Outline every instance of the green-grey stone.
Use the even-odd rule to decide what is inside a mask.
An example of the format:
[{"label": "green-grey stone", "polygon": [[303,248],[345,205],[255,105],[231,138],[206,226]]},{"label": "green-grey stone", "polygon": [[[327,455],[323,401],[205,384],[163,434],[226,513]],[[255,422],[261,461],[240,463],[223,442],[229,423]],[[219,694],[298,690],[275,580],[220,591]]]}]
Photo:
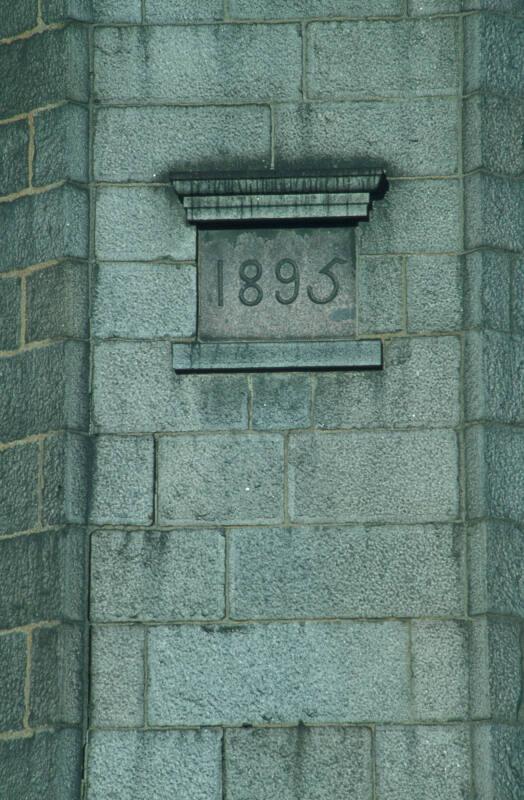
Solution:
[{"label": "green-grey stone", "polygon": [[468,629],[465,623],[458,621],[414,621],[412,629],[412,669],[415,716],[418,720],[437,721],[459,720],[467,718],[469,710],[469,692]]},{"label": "green-grey stone", "polygon": [[80,795],[80,789],[82,766],[82,734],[80,730],[64,729],[48,732],[34,733],[30,736],[8,740],[0,741],[0,784],[5,798],[21,800],[69,800]]},{"label": "green-grey stone", "polygon": [[116,800],[147,800],[176,797],[185,800],[215,800],[221,796],[221,782],[222,760],[221,745],[222,735],[220,731],[201,730],[197,731],[103,731],[91,733],[90,740],[88,771],[89,787],[86,800],[107,800],[111,796]]},{"label": "green-grey stone", "polygon": [[89,280],[87,263],[79,262],[61,264],[33,272],[27,276],[27,333],[29,341],[69,337],[84,338],[88,336]]},{"label": "green-grey stone", "polygon": [[442,14],[458,12],[462,11],[461,4],[461,0],[408,0],[408,13],[413,16],[418,16],[443,13]]},{"label": "green-grey stone", "polygon": [[[464,311],[465,327],[470,328],[484,327],[499,330],[510,330],[511,262],[511,254],[507,253],[483,250],[467,254],[464,290]],[[516,296],[514,292],[514,298],[517,303]]]},{"label": "green-grey stone", "polygon": [[0,695],[0,732],[14,731],[22,728],[25,705],[24,691],[27,654],[27,637],[25,633],[15,633],[0,636],[0,662],[2,666],[2,691]]},{"label": "green-grey stone", "polygon": [[145,7],[145,21],[150,23],[159,24],[195,21],[205,21],[222,20],[224,16],[224,5],[223,0],[146,0]]},{"label": "green-grey stone", "polygon": [[524,423],[524,336],[514,335],[487,330],[483,332],[471,332],[467,334],[465,354],[466,417],[468,421],[489,420],[510,423]]},{"label": "green-grey stone", "polygon": [[27,122],[25,120],[0,126],[0,147],[2,154],[2,170],[0,174],[0,195],[6,195],[17,192],[28,186],[28,179],[29,153],[28,151],[29,135]]},{"label": "green-grey stone", "polygon": [[16,35],[31,29],[36,25],[37,19],[37,0],[15,0],[15,2],[8,2],[2,9],[2,17],[0,23],[0,38],[5,38]]},{"label": "green-grey stone", "polygon": [[463,10],[485,10],[490,11],[523,13],[521,0],[463,0]]},{"label": "green-grey stone", "polygon": [[472,626],[470,659],[471,669],[471,713],[474,719],[489,719],[505,721],[516,721],[521,703],[521,690],[523,673],[520,643],[521,626],[519,621],[505,618],[496,618],[492,619],[478,618]]},{"label": "green-grey stone", "polygon": [[[360,98],[396,96],[445,95],[455,94],[458,90],[459,62],[458,20],[450,17],[431,21],[423,19],[414,20],[313,23],[309,26],[308,39],[307,79],[308,94],[312,98]],[[380,59],[375,58],[378,51],[382,54]]]},{"label": "green-grey stone", "polygon": [[[95,33],[95,95],[96,99],[142,100],[163,100],[184,102],[243,101],[251,102],[264,99],[297,100],[301,93],[302,47],[300,28],[294,25],[186,26],[177,27],[113,28],[98,28]],[[243,55],[238,59],[234,54]]]},{"label": "green-grey stone", "polygon": [[462,328],[463,312],[463,279],[464,263],[460,258],[452,256],[413,256],[408,258],[407,271],[407,304],[408,328],[409,332],[428,331],[452,331]]},{"label": "green-grey stone", "polygon": [[388,257],[390,258],[363,258],[359,261],[357,294],[358,298],[358,334],[384,332],[397,332],[402,329],[404,322],[403,312],[404,296],[402,265],[400,258]]},{"label": "green-grey stone", "polygon": [[[110,5],[119,0],[42,0],[42,16],[47,23],[60,22],[72,19],[87,22],[96,20],[93,14],[93,6],[98,7]],[[127,5],[131,2],[136,2],[136,0],[127,0]]]},{"label": "green-grey stone", "polygon": [[524,334],[524,258],[519,258],[515,260],[512,276],[512,319],[515,330]]},{"label": "green-grey stone", "polygon": [[255,374],[252,379],[253,401],[253,429],[286,429],[308,427],[310,423],[310,380],[308,376],[299,374]]},{"label": "green-grey stone", "polygon": [[524,533],[521,528],[503,521],[491,521],[478,523],[469,530],[469,593],[471,614],[484,614],[489,613],[524,617],[524,572],[521,567],[524,562]]},{"label": "green-grey stone", "polygon": [[465,182],[465,229],[467,250],[482,247],[490,247],[508,250],[519,251],[524,250],[524,227],[522,223],[522,209],[524,205],[524,181],[502,176],[486,174],[476,174],[467,178]]},{"label": "green-grey stone", "polygon": [[231,0],[229,9],[231,17],[242,19],[282,19],[312,17],[325,17],[334,16],[339,17],[392,16],[401,15],[403,11],[402,0]]},{"label": "green-grey stone", "polygon": [[519,468],[524,462],[524,431],[517,427],[493,425],[488,427],[474,426],[466,431],[466,456],[468,465],[467,480],[468,511],[471,517],[491,516],[520,522],[524,513],[524,470]]},{"label": "green-grey stone", "polygon": [[479,800],[517,800],[524,784],[524,729],[522,725],[484,724],[475,725],[472,729],[473,757],[476,793]]},{"label": "green-grey stone", "polygon": [[90,511],[90,522],[97,524],[123,524],[150,525],[153,520],[154,448],[153,437],[140,436],[132,437],[98,436],[96,440],[93,473],[92,501]]},{"label": "green-grey stone", "polygon": [[17,348],[20,340],[21,294],[21,282],[19,278],[4,278],[0,284],[0,350],[13,350]]},{"label": "green-grey stone", "polygon": [[244,524],[281,522],[283,517],[283,475],[284,471],[283,437],[277,434],[211,434],[203,436],[188,436],[162,437],[159,442],[159,516],[161,524],[207,522],[223,524]]},{"label": "green-grey stone", "polygon": [[36,527],[38,522],[38,444],[27,444],[23,446],[16,446],[0,451],[0,533],[8,533],[30,529]]},{"label": "green-grey stone", "polygon": [[426,526],[392,527],[367,528],[243,528],[231,531],[230,552],[230,568],[231,616],[236,619],[272,618],[351,617],[396,617],[437,616],[461,614],[463,607],[461,536],[459,531],[447,526]]},{"label": "green-grey stone", "polygon": [[44,443],[43,462],[44,484],[42,492],[42,515],[46,525],[59,525],[67,523],[85,523],[89,498],[88,480],[91,464],[91,441],[88,436],[71,433],[49,436]]},{"label": "green-grey stone", "polygon": [[409,711],[408,626],[401,622],[323,623],[306,623],[301,624],[279,623],[237,626],[200,626],[152,627],[148,635],[149,723],[154,726],[179,725],[207,725],[259,723],[338,722],[363,722],[371,719],[393,721],[407,718]]},{"label": "green-grey stone", "polygon": [[226,796],[231,800],[272,800],[277,797],[281,800],[371,800],[372,794],[371,735],[369,730],[364,728],[316,728],[301,726],[296,728],[282,729],[231,730],[226,732],[225,758]]},{"label": "green-grey stone", "polygon": [[33,170],[33,181],[35,185],[48,184],[66,179],[85,183],[88,179],[88,159],[89,151],[88,128],[88,111],[85,107],[73,104],[66,105],[35,115],[35,146]]},{"label": "green-grey stone", "polygon": [[81,722],[83,706],[83,680],[84,676],[83,641],[81,629],[77,626],[67,625],[38,628],[33,632],[32,643],[32,656],[30,679],[30,725],[36,727],[50,725],[77,725]]},{"label": "green-grey stone", "polygon": [[220,620],[224,615],[225,569],[225,538],[220,530],[199,529],[191,530],[134,532],[114,531],[100,531],[93,534],[91,541],[91,618],[97,621],[145,620],[206,619]]},{"label": "green-grey stone", "polygon": [[[103,108],[98,110],[96,120],[94,154],[95,178],[99,180],[124,181],[167,181],[174,168],[179,171],[215,169],[218,161],[222,169],[240,170],[255,160],[261,169],[270,165],[271,129],[269,108],[262,106],[179,107],[155,107]],[[126,148],[120,145],[125,136]]]},{"label": "green-grey stone", "polygon": [[464,89],[466,94],[484,90],[494,93],[524,97],[524,64],[521,56],[524,33],[524,19],[500,14],[480,14],[465,16],[465,47],[468,57],[465,61]]},{"label": "green-grey stone", "polygon": [[524,149],[522,145],[522,130],[524,126],[524,102],[511,98],[483,95],[474,95],[465,100],[464,108],[464,154],[465,170],[469,172],[480,169],[511,175],[521,175],[524,171]]},{"label": "green-grey stone", "polygon": [[93,19],[97,22],[129,22],[140,23],[142,18],[142,8],[141,0],[91,0],[93,7]]},{"label": "green-grey stone", "polygon": [[93,627],[91,642],[90,702],[91,706],[90,716],[93,726],[116,726],[139,727],[144,724],[144,652],[145,628],[140,626],[119,626]]}]

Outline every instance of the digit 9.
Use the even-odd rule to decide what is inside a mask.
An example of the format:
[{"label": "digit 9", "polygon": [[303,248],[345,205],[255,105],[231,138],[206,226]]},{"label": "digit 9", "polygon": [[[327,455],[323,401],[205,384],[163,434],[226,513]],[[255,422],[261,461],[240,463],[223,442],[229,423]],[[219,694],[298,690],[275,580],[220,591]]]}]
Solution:
[{"label": "digit 9", "polygon": [[[292,304],[297,298],[300,288],[300,276],[297,264],[292,259],[283,259],[275,266],[275,275],[278,281],[285,285],[290,284],[294,284],[293,293],[288,297],[283,297],[280,291],[276,291],[275,296],[278,302],[285,305]],[[291,273],[287,276],[282,272],[288,268],[291,268]]]}]

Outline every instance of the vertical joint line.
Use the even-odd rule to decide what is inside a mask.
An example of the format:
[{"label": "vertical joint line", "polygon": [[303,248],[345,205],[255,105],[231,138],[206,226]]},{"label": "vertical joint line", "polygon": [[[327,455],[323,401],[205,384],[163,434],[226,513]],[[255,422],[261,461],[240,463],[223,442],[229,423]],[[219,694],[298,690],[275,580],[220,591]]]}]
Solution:
[{"label": "vertical joint line", "polygon": [[20,283],[20,327],[19,331],[20,335],[19,347],[23,347],[27,342],[27,277],[22,275]]},{"label": "vertical joint line", "polygon": [[35,153],[35,125],[34,114],[30,113],[28,117],[28,186],[32,188],[33,184],[34,159]]},{"label": "vertical joint line", "polygon": [[24,684],[24,706],[23,725],[24,729],[30,728],[30,694],[32,657],[33,633],[31,629],[27,634],[26,645],[26,664]]},{"label": "vertical joint line", "polygon": [[229,0],[223,0],[223,16],[224,20],[226,20],[230,18],[229,9]]},{"label": "vertical joint line", "polygon": [[43,504],[44,482],[44,446],[46,439],[39,441],[38,460],[37,492],[38,504],[38,525],[41,529],[43,526]]},{"label": "vertical joint line", "polygon": [[146,0],[141,0],[141,20],[142,24],[144,24],[146,20]]},{"label": "vertical joint line", "polygon": [[414,675],[413,652],[413,627],[412,620],[407,620],[408,630],[408,659],[409,681],[409,691],[410,713],[411,719],[414,719],[415,709]]},{"label": "vertical joint line", "polygon": [[316,415],[315,411],[316,405],[316,396],[318,381],[318,376],[314,373],[310,374],[309,387],[310,394],[309,403],[310,428],[314,429],[316,424]]},{"label": "vertical joint line", "polygon": [[221,796],[222,800],[226,800],[226,794],[227,790],[226,785],[226,731],[222,728],[221,753]]},{"label": "vertical joint line", "polygon": [[149,638],[149,630],[147,626],[145,626],[144,639],[143,666],[144,677],[143,688],[143,726],[144,730],[148,728],[149,723],[148,718],[148,682],[149,678],[148,673],[148,660]]},{"label": "vertical joint line", "polygon": [[224,557],[225,561],[224,566],[224,619],[228,620],[230,617],[230,546],[230,530],[224,528],[223,532],[225,540]]},{"label": "vertical joint line", "polygon": [[43,16],[42,1],[43,0],[37,0],[37,26],[40,26],[44,24]]},{"label": "vertical joint line", "polygon": [[376,727],[374,724],[371,728],[371,766],[372,796],[372,800],[376,800],[378,791],[377,786],[377,759],[376,736]]},{"label": "vertical joint line", "polygon": [[159,515],[158,514],[158,487],[159,483],[158,476],[158,471],[159,467],[158,462],[158,453],[159,445],[157,436],[155,433],[153,436],[153,496],[152,500],[153,524],[158,524]]},{"label": "vertical joint line", "polygon": [[247,377],[247,385],[248,389],[247,406],[248,404],[247,413],[247,426],[248,430],[253,430],[253,415],[254,397],[253,378],[250,373]]}]

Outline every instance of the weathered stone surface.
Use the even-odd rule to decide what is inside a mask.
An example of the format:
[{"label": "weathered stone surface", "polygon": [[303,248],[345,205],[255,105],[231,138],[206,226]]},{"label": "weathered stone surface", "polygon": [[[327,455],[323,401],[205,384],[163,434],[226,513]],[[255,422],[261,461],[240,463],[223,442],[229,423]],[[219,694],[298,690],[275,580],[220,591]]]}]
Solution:
[{"label": "weathered stone surface", "polygon": [[6,195],[17,192],[28,186],[28,173],[29,155],[28,150],[29,136],[27,120],[23,120],[0,126],[0,147],[2,154],[2,170],[0,174],[0,195]]},{"label": "weathered stone surface", "polygon": [[131,338],[194,337],[196,330],[196,269],[192,266],[183,266],[151,264],[105,264],[99,266],[96,278],[93,309],[92,330],[95,336]]},{"label": "weathered stone surface", "polygon": [[119,726],[138,727],[144,725],[144,652],[145,628],[140,626],[119,626],[93,627],[91,642],[91,665],[90,698],[91,708],[90,717],[94,726]]},{"label": "weathered stone surface", "polygon": [[44,442],[43,465],[44,483],[42,491],[42,516],[45,525],[61,525],[67,523],[85,523],[89,496],[88,480],[91,464],[91,442],[90,437],[72,433],[49,436]]},{"label": "weathered stone surface", "polygon": [[520,522],[524,514],[524,471],[514,467],[524,463],[524,432],[520,428],[497,426],[486,427],[474,426],[466,431],[467,483],[468,510],[471,517],[492,516]]},{"label": "weathered stone surface", "polygon": [[0,451],[0,533],[9,533],[29,529],[36,527],[38,518],[38,444],[29,444],[24,446],[17,446]]},{"label": "weathered stone surface", "polygon": [[465,376],[466,398],[466,416],[469,421],[488,420],[510,423],[518,423],[524,421],[524,337],[520,335],[512,335],[487,330],[481,333],[471,331],[466,338],[466,365]]},{"label": "weathered stone surface", "polygon": [[254,730],[231,730],[226,733],[226,754],[225,769],[227,797],[231,800],[244,800],[247,796],[253,800],[273,800],[276,796],[281,800],[371,800],[372,792],[371,757],[371,732],[364,728],[313,728],[300,726],[292,729]]},{"label": "weathered stone surface", "polygon": [[64,730],[40,733],[27,737],[0,741],[0,784],[6,798],[19,798],[25,800],[67,800],[79,796],[82,768],[82,735],[80,730]]},{"label": "weathered stone surface", "polygon": [[325,522],[380,521],[408,522],[447,521],[455,518],[458,511],[457,458],[456,439],[453,431],[438,431],[425,432],[377,433],[360,432],[356,433],[318,434],[302,433],[292,434],[289,447],[289,497],[290,515],[293,521]]},{"label": "weathered stone surface", "polygon": [[[83,637],[79,626],[61,625],[54,627],[45,627],[34,630],[32,638],[30,685],[30,724],[34,727],[59,724],[70,725],[80,724],[82,717],[84,689]],[[81,585],[76,589],[81,592]]]},{"label": "weathered stone surface", "polygon": [[[82,616],[84,568],[84,534],[82,529],[70,529],[11,538],[0,541],[0,581],[3,588],[0,594],[0,627],[5,629],[46,620],[69,619],[77,620]],[[27,506],[27,493],[24,500]]]},{"label": "weathered stone surface", "polygon": [[27,636],[23,633],[0,635],[0,662],[2,666],[2,691],[0,695],[0,732],[14,731],[22,728],[25,705],[24,691],[27,653]]},{"label": "weathered stone surface", "polygon": [[230,549],[230,568],[231,616],[236,619],[322,617],[407,617],[460,614],[463,610],[461,533],[448,526],[413,526],[408,527],[342,528],[242,528],[231,532]]},{"label": "weathered stone surface", "polygon": [[152,27],[146,28],[102,28],[97,30],[95,38],[95,95],[97,99],[160,100],[198,102],[212,102],[216,100],[252,101],[268,99],[299,100],[301,86],[302,48],[300,28],[294,25],[280,26],[206,26],[200,25],[175,28]]},{"label": "weathered stone surface", "polygon": [[506,12],[522,13],[522,5],[521,0],[463,0],[463,10],[482,10]]},{"label": "weathered stone surface", "polygon": [[21,324],[20,320],[21,310],[21,282],[19,278],[4,278],[0,284],[0,350],[13,350],[17,348],[20,340],[20,330]]},{"label": "weathered stone surface", "polygon": [[90,510],[90,522],[97,524],[123,524],[150,525],[153,520],[154,448],[153,437],[138,436],[134,437],[97,436],[95,448],[95,459],[92,476],[92,500]]},{"label": "weathered stone surface", "polygon": [[315,103],[277,106],[275,110],[276,126],[276,157],[278,166],[303,167],[305,161],[318,168],[324,162],[328,168],[342,167],[349,163],[375,164],[390,176],[442,175],[455,173],[457,169],[457,148],[456,143],[458,114],[456,100],[423,98],[410,100],[354,103]]},{"label": "weathered stone surface", "polygon": [[415,621],[412,628],[412,666],[415,715],[418,720],[441,721],[466,719],[469,711],[469,672],[468,629],[465,623],[458,621]]},{"label": "weathered stone surface", "polygon": [[479,800],[516,800],[521,792],[524,781],[524,733],[522,725],[513,726],[496,724],[477,725],[472,728],[473,760],[475,771],[475,788]]},{"label": "weathered stone surface", "polygon": [[162,437],[159,441],[159,517],[162,524],[178,523],[213,522],[221,524],[240,524],[281,522],[283,517],[283,438],[276,434],[249,434],[243,435],[217,434],[215,435]]},{"label": "weathered stone surface", "polygon": [[61,264],[31,273],[27,278],[27,333],[29,341],[69,337],[84,338],[88,336],[89,324],[88,316],[89,308],[89,279],[87,263],[79,262]]},{"label": "weathered stone surface", "polygon": [[522,226],[522,210],[524,202],[524,180],[486,174],[476,174],[467,178],[465,182],[465,225],[466,247],[470,249],[481,247],[493,247],[507,250],[520,251],[524,249],[524,226]]},{"label": "weathered stone surface", "polygon": [[[412,96],[423,95],[451,95],[458,91],[458,58],[459,50],[457,20],[450,17],[439,20],[370,21],[339,23],[314,23],[309,26],[308,35],[307,84],[309,96],[313,98]],[[378,51],[382,54],[380,59],[375,58]]]},{"label": "weathered stone surface", "polygon": [[221,20],[224,16],[224,5],[223,0],[146,0],[145,9],[145,21],[156,24],[196,21],[204,21]]},{"label": "weathered stone surface", "polygon": [[230,0],[230,13],[233,18],[246,19],[283,19],[311,17],[320,17],[395,16],[403,13],[402,0],[259,0]]},{"label": "weathered stone surface", "polygon": [[0,24],[0,38],[5,38],[16,35],[31,29],[36,25],[37,17],[37,4],[36,0],[17,0],[17,2],[13,2],[5,5],[2,9],[2,18]]},{"label": "weathered stone surface", "polygon": [[452,256],[417,256],[408,258],[407,273],[407,306],[408,330],[412,332],[425,331],[453,331],[461,329],[463,320],[463,303],[464,263],[462,259]]},{"label": "weathered stone surface", "polygon": [[301,374],[254,374],[252,380],[253,394],[252,423],[254,429],[287,429],[308,427],[310,423],[311,390],[309,377]]},{"label": "weathered stone surface", "polygon": [[468,57],[465,61],[465,92],[469,94],[478,91],[486,90],[494,93],[524,96],[524,65],[521,57],[524,34],[524,19],[495,14],[482,14],[465,16],[465,47]]},{"label": "weathered stone surface", "polygon": [[225,570],[225,539],[222,531],[199,529],[193,530],[183,529],[174,531],[123,532],[117,531],[93,533],[91,543],[91,616],[94,621],[204,619],[220,619],[224,616]]},{"label": "weathered stone surface", "polygon": [[462,10],[461,5],[461,0],[408,0],[408,13],[414,16],[420,16],[429,14],[448,13],[458,12]]},{"label": "weathered stone surface", "polygon": [[481,522],[469,529],[469,581],[470,613],[475,614],[491,613],[524,617],[524,573],[521,566],[524,562],[524,533],[521,528],[502,521]]},{"label": "weathered stone surface", "polygon": [[[121,22],[140,23],[142,16],[141,0],[91,0],[93,8],[92,17],[95,22]],[[80,0],[74,0],[76,4]]]},{"label": "weathered stone surface", "polygon": [[88,774],[89,783],[88,800],[107,800],[112,795],[117,800],[147,800],[174,797],[186,800],[217,800],[221,795],[221,731],[121,731],[95,732],[91,735]]},{"label": "weathered stone surface", "polygon": [[404,291],[401,259],[393,257],[381,258],[366,258],[360,259],[358,274],[358,333],[399,332],[404,326]]},{"label": "weathered stone surface", "polygon": [[96,345],[94,356],[94,421],[100,430],[114,432],[139,432],[222,430],[247,428],[248,419],[248,394],[246,377],[234,375],[176,376],[172,364],[171,345],[166,342],[107,342]]},{"label": "weathered stone surface", "polygon": [[524,333],[524,258],[518,258],[515,262],[512,277],[512,319],[515,330]]},{"label": "weathered stone surface", "polygon": [[317,722],[358,722],[368,720],[397,720],[406,718],[409,713],[407,625],[390,621],[386,623],[316,623],[233,626],[209,626],[155,627],[150,629],[148,638],[149,722],[153,725],[191,725],[259,723],[266,722],[296,724],[300,721]]},{"label": "weathered stone surface", "polygon": [[486,250],[467,254],[464,290],[464,323],[467,328],[483,327],[498,330],[510,330],[511,294],[511,254]]},{"label": "weathered stone surface", "polygon": [[470,776],[470,763],[468,730],[466,726],[455,725],[443,727],[435,726],[394,727],[378,729],[376,738],[377,760],[377,800],[417,800],[424,797],[433,800],[462,800],[469,796]]},{"label": "weathered stone surface", "polygon": [[[122,0],[42,0],[42,15],[44,20],[49,23],[66,21],[67,20],[94,21],[98,18],[93,14],[93,8],[99,9],[106,7],[109,9],[116,4],[122,3]],[[138,1],[136,0],[127,0],[127,7]]]},{"label": "weathered stone surface", "polygon": [[521,175],[524,171],[524,151],[521,144],[521,132],[524,125],[524,103],[515,99],[485,95],[474,95],[466,100],[464,106],[464,154],[465,170],[469,172],[480,169],[511,175]]},{"label": "weathered stone surface", "polygon": [[496,618],[492,619],[480,618],[473,623],[470,658],[471,668],[471,711],[473,718],[509,721],[517,721],[521,700],[522,672],[522,657],[520,645],[520,623],[512,619]]},{"label": "weathered stone surface", "polygon": [[35,185],[47,184],[66,179],[82,182],[88,181],[89,138],[88,133],[88,109],[78,105],[69,104],[35,115],[35,145],[33,169],[33,181]]}]

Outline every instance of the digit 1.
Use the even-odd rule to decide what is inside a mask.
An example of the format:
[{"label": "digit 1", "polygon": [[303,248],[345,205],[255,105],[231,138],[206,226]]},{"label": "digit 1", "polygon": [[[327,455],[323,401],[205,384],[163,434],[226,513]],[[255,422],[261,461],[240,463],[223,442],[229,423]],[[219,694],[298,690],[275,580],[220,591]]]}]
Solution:
[{"label": "digit 1", "polygon": [[223,287],[223,261],[218,259],[217,266],[217,288],[218,306],[222,308],[224,304]]}]

